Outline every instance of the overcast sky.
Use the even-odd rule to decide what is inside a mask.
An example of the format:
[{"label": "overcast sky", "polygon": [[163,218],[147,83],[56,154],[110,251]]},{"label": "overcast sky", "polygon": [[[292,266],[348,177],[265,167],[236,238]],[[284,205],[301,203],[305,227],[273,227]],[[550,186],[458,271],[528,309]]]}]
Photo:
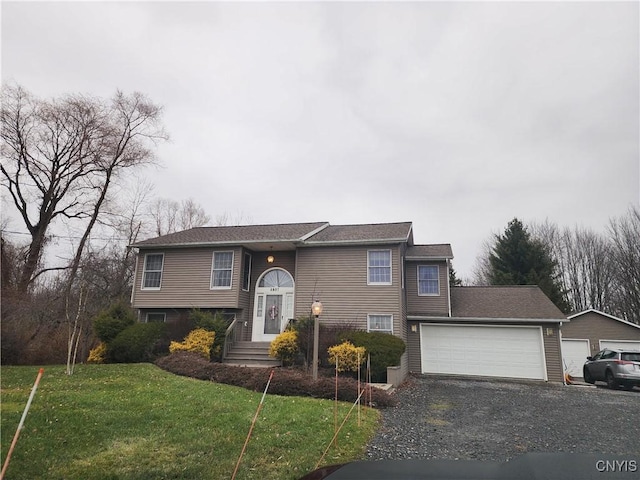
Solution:
[{"label": "overcast sky", "polygon": [[328,221],[333,224],[413,221],[415,243],[452,243],[457,273],[469,278],[482,243],[492,232],[501,232],[512,217],[604,229],[610,217],[622,215],[640,200],[639,145],[639,2],[505,2],[329,3],[103,2],[2,2],[2,80],[16,82],[42,98],[77,92],[109,97],[117,90],[144,92],[164,107],[164,122],[172,140],[156,151],[163,167],[145,171],[158,196],[180,200],[192,197],[213,217],[224,214],[258,223]]}]

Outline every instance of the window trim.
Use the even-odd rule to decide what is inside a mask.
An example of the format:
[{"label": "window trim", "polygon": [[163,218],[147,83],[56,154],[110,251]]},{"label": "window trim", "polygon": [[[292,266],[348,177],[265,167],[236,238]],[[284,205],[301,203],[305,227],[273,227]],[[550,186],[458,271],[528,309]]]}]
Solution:
[{"label": "window trim", "polygon": [[[248,252],[244,252],[244,261],[242,273],[242,290],[246,292],[250,292],[251,281],[252,259],[252,255]],[[245,270],[248,263],[248,271],[245,279]],[[246,283],[246,289],[245,286],[245,281]]]},{"label": "window trim", "polygon": [[[164,253],[146,253],[144,257],[143,267],[143,271],[141,279],[141,290],[150,291],[156,291],[161,290],[163,277],[164,263]],[[160,279],[158,287],[146,287],[145,282],[146,274],[149,272],[157,272],[160,271]],[[147,260],[148,256],[162,256],[162,265],[160,270],[147,270]]]},{"label": "window trim", "polygon": [[149,322],[149,315],[162,315],[163,317],[162,323],[167,323],[166,322],[166,312],[146,312],[145,317],[145,323],[160,323],[162,322]]},{"label": "window trim", "polygon": [[[393,281],[393,277],[392,270],[393,263],[392,256],[393,258],[392,249],[376,249],[374,250],[367,250],[367,285],[392,285]],[[380,266],[372,267],[370,264],[370,254],[373,252],[389,252],[389,267],[378,267]],[[371,268],[389,268],[389,282],[379,282],[371,281]]]},{"label": "window trim", "polygon": [[[233,273],[235,258],[235,252],[232,250],[222,250],[220,251],[214,251],[212,255],[212,263],[210,281],[210,290],[228,290],[232,288],[233,284]],[[230,268],[218,269],[216,270],[221,271],[230,271],[229,281],[229,285],[219,286],[213,286],[214,281],[215,265],[215,258],[216,254],[221,254],[223,253],[231,253],[231,264]]]},{"label": "window trim", "polygon": [[[367,332],[375,332],[388,333],[392,335],[394,334],[394,318],[393,314],[379,313],[371,313],[367,314]],[[382,330],[376,329],[372,330],[371,327],[370,323],[371,319],[371,316],[377,316],[388,317],[390,318],[391,326],[391,330]]]},{"label": "window trim", "polygon": [[[441,295],[440,280],[440,266],[431,264],[420,264],[422,265],[417,265],[416,270],[417,291],[419,296],[433,297]],[[436,268],[437,293],[421,293],[420,284],[420,268],[422,267]]]}]

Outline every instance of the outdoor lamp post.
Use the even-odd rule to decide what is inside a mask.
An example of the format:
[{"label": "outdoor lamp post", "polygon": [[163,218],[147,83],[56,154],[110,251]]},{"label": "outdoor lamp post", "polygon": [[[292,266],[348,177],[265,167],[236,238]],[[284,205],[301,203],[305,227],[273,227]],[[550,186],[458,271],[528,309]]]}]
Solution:
[{"label": "outdoor lamp post", "polygon": [[319,338],[319,320],[318,318],[322,312],[323,308],[322,303],[317,300],[313,302],[311,307],[312,313],[315,317],[314,324],[314,336],[313,357],[312,372],[314,382],[318,377],[318,360]]}]

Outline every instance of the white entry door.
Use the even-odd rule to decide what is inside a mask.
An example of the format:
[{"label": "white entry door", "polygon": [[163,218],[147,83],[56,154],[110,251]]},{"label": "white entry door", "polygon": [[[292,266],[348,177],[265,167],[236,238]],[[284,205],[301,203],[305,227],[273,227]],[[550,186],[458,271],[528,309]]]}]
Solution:
[{"label": "white entry door", "polygon": [[282,332],[293,315],[294,285],[292,276],[283,269],[275,268],[264,273],[258,281],[255,294],[252,336],[252,341],[257,342],[271,341]]}]

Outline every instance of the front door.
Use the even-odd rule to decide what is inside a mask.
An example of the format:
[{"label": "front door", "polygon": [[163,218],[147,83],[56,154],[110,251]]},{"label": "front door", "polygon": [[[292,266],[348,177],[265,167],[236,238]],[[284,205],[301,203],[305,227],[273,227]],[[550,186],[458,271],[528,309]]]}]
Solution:
[{"label": "front door", "polygon": [[258,281],[255,294],[252,336],[252,341],[272,341],[277,335],[281,333],[293,315],[293,298],[294,290],[293,279],[289,273],[282,269],[276,268],[264,273]]}]

